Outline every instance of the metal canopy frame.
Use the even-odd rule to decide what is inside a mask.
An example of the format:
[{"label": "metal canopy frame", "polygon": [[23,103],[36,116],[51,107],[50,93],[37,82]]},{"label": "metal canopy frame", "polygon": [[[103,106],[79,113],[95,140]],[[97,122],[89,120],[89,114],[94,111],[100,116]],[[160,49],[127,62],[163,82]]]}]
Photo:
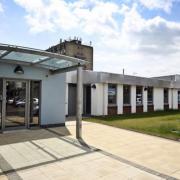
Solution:
[{"label": "metal canopy frame", "polygon": [[[82,106],[83,100],[82,95],[83,91],[82,68],[85,64],[88,64],[88,62],[80,59],[63,55],[55,53],[48,52],[43,50],[29,48],[25,47],[10,45],[4,44],[0,44],[0,62],[4,63],[8,63],[15,64],[31,66],[40,67],[48,69],[52,75],[54,74],[68,72],[68,71],[77,70],[77,92],[76,113],[76,138],[80,140],[82,139]],[[4,111],[5,113],[5,109],[1,109]],[[2,85],[5,87],[5,84]],[[2,96],[5,97],[5,94]]]},{"label": "metal canopy frame", "polygon": [[55,74],[63,72],[67,69],[67,71],[68,71],[75,68],[73,67],[81,66],[85,66],[83,65],[88,64],[88,62],[81,59],[76,58],[63,55],[42,50],[19,46],[4,44],[0,44],[0,62],[7,63],[23,65],[39,67],[45,68],[50,70],[52,74]]}]

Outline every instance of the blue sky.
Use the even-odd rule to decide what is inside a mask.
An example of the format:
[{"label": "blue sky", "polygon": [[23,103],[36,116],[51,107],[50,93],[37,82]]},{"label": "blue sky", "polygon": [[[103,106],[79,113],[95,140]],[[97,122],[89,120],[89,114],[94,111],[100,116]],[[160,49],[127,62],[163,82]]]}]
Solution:
[{"label": "blue sky", "polygon": [[144,76],[152,76],[172,74],[180,74],[180,0],[113,0],[109,1],[105,0],[20,0],[0,0],[0,43],[14,44],[42,49],[45,49],[52,45],[58,43],[60,38],[65,39],[76,36],[81,37],[84,43],[88,45],[91,40],[94,47],[94,70],[118,73],[122,73],[122,69],[125,68],[125,74]]}]

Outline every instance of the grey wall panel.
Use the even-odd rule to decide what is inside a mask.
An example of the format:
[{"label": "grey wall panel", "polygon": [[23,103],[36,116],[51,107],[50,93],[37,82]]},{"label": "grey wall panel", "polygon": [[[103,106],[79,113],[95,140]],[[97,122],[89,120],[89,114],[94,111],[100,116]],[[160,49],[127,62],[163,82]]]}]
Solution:
[{"label": "grey wall panel", "polygon": [[[83,82],[84,84],[103,83],[110,83],[121,84],[134,85],[147,86],[151,86],[159,88],[180,88],[180,81],[176,81],[164,80],[156,78],[150,78],[134,76],[118,74],[108,73],[103,72],[87,71],[83,71]],[[68,77],[68,82],[71,83],[76,83],[76,72],[74,72],[72,73],[67,75]]]},{"label": "grey wall panel", "polygon": [[42,81],[42,97],[41,116],[41,124],[55,124],[64,123],[65,121],[65,74],[59,74],[51,76],[50,76]]}]

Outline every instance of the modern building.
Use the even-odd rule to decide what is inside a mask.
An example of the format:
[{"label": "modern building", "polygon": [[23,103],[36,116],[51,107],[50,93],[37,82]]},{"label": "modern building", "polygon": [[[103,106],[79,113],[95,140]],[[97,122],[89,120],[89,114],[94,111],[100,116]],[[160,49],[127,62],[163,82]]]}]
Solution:
[{"label": "modern building", "polygon": [[68,56],[73,57],[84,60],[90,63],[84,67],[84,69],[89,70],[93,70],[93,46],[92,48],[91,43],[90,41],[90,45],[83,44],[81,39],[79,39],[75,37],[74,39],[66,40],[62,41],[62,39],[61,39],[59,44],[52,46],[51,47],[47,49],[47,51],[55,53],[57,53]]},{"label": "modern building", "polygon": [[87,70],[82,70],[82,67],[88,63],[84,60],[59,54],[36,49],[0,44],[0,127],[1,131],[20,128],[29,128],[36,125],[43,127],[65,125],[65,116],[76,115],[77,129],[77,137],[81,137],[81,115],[103,116],[108,115],[135,113],[173,109],[180,109],[180,75],[175,75],[149,78],[93,71]]},{"label": "modern building", "polygon": [[[66,72],[77,69],[77,86],[78,91],[76,96],[78,100],[77,108],[76,112],[77,116],[77,122],[80,122],[81,116],[81,104],[82,70],[82,66],[86,65],[86,61],[80,59],[36,49],[15,46],[3,44],[0,44],[0,131],[2,131],[20,128],[29,128],[36,125],[44,127],[64,125],[65,123],[65,117],[66,113],[65,108],[66,84]],[[78,137],[81,134],[77,134]]]},{"label": "modern building", "polygon": [[[83,71],[83,82],[84,86],[83,103],[83,109],[82,113],[85,115],[92,115],[94,116],[123,114],[132,113],[137,113],[155,111],[161,110],[176,109],[180,109],[180,75],[175,75],[158,77],[154,78],[148,78],[133,76],[100,72],[87,71]],[[67,86],[66,84],[66,114],[71,116],[75,109],[75,105],[73,97],[73,91],[75,90],[76,78],[76,72],[68,72],[66,79]],[[74,85],[74,90],[67,84]]]}]

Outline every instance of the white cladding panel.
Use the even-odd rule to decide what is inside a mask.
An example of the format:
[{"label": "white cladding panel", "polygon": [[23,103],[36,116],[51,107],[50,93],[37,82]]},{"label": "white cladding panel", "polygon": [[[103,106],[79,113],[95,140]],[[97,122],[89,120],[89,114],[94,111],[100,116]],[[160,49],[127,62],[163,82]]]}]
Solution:
[{"label": "white cladding panel", "polygon": [[173,89],[173,109],[178,109],[178,90],[177,89]]},{"label": "white cladding panel", "polygon": [[136,113],[136,86],[131,86],[131,111],[132,113]]},{"label": "white cladding panel", "polygon": [[107,115],[107,88],[108,88],[107,84],[95,84],[96,86],[96,88],[90,88],[92,89],[91,92],[91,114],[94,115],[98,116],[99,115]]},{"label": "white cladding panel", "polygon": [[108,115],[107,108],[108,110],[108,84],[104,84],[103,87],[103,92],[104,90],[103,96],[104,94],[104,98],[103,101],[104,99],[103,104],[103,111],[104,109],[103,115]]},{"label": "white cladding panel", "polygon": [[143,111],[146,112],[147,112],[147,103],[148,105],[147,99],[148,101],[147,96],[147,91],[146,89],[145,91],[143,87]]},{"label": "white cladding panel", "polygon": [[172,109],[173,105],[173,90],[172,89],[168,89],[168,97],[169,109]]},{"label": "white cladding panel", "polygon": [[41,116],[42,120],[41,119],[41,124],[55,124],[64,123],[65,121],[65,96],[66,92],[65,83],[65,74],[59,74],[51,76],[50,76],[46,79],[42,81],[42,112]]},{"label": "white cladding panel", "polygon": [[153,92],[154,98],[154,110],[163,110],[164,108],[164,89],[162,88],[154,88],[154,94]]},{"label": "white cladding panel", "polygon": [[117,87],[117,103],[118,109],[117,110],[118,114],[123,114],[123,85],[118,84]]}]

